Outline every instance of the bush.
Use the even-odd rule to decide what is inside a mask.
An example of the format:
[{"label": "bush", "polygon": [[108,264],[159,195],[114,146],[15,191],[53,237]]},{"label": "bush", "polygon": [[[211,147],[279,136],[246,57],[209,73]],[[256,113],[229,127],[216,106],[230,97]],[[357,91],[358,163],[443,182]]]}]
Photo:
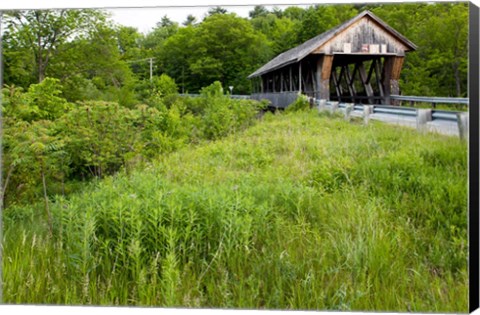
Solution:
[{"label": "bush", "polygon": [[72,108],[71,104],[67,102],[64,98],[60,97],[62,88],[58,79],[49,78],[45,78],[40,84],[32,84],[24,94],[20,88],[15,88],[14,86],[3,89],[3,91],[5,98],[5,116],[15,117],[27,121],[31,121],[44,119],[49,120],[54,120],[62,115]]},{"label": "bush", "polygon": [[285,111],[288,112],[294,112],[301,111],[305,111],[310,109],[310,105],[308,97],[302,94],[296,99],[294,103],[290,104],[286,109]]},{"label": "bush", "polygon": [[[41,84],[32,85],[26,93],[12,85],[2,90],[6,97],[5,108],[4,166],[7,171],[7,202],[31,202],[43,196],[42,186],[40,173],[44,173],[48,185],[47,194],[65,194],[71,191],[69,182],[75,182],[112,175],[123,168],[129,170],[136,166],[155,159],[162,155],[175,151],[190,143],[198,143],[205,139],[210,140],[226,136],[244,129],[253,124],[256,115],[262,104],[255,101],[231,99],[223,94],[221,85],[218,81],[202,90],[202,96],[198,98],[184,98],[177,95],[175,81],[163,74],[152,82],[155,93],[149,97],[149,105],[138,105],[131,109],[114,102],[96,101],[80,102],[74,105],[61,98],[58,80],[46,78]],[[42,170],[40,162],[46,165]]]}]

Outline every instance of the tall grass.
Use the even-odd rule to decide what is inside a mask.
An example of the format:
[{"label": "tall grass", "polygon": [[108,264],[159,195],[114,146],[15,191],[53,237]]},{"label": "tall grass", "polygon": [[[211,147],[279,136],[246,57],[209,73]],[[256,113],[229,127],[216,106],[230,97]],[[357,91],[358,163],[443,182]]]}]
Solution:
[{"label": "tall grass", "polygon": [[128,175],[122,174],[105,179],[83,193],[66,200],[59,198],[52,207],[54,222],[54,237],[49,239],[44,218],[35,217],[35,208],[10,208],[6,213],[4,243],[5,301],[9,303],[46,303],[112,305],[137,305],[289,309],[465,312],[467,308],[468,278],[467,271],[467,145],[458,139],[436,135],[421,135],[412,130],[376,123],[366,126],[311,112],[277,115],[266,114],[262,122],[240,134],[194,148],[187,148],[161,158],[151,167]]}]

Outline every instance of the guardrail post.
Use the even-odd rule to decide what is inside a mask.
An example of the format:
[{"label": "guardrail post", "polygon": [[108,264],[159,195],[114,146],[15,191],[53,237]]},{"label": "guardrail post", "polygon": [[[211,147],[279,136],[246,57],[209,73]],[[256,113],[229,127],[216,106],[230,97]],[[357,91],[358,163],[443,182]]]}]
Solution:
[{"label": "guardrail post", "polygon": [[417,130],[423,133],[427,132],[427,122],[432,120],[432,110],[430,109],[417,109],[417,117],[416,122]]},{"label": "guardrail post", "polygon": [[318,111],[321,112],[325,110],[326,108],[326,104],[327,100],[325,99],[321,99],[319,100],[318,101]]},{"label": "guardrail post", "polygon": [[363,112],[364,124],[367,125],[369,124],[370,116],[373,112],[374,105],[363,105]]},{"label": "guardrail post", "polygon": [[333,101],[335,102],[331,102],[331,113],[335,113],[337,111],[339,102],[337,101]]},{"label": "guardrail post", "polygon": [[469,120],[469,116],[467,112],[463,112],[461,113],[457,113],[457,122],[459,131],[459,135],[461,139],[468,140],[469,134],[468,126]]},{"label": "guardrail post", "polygon": [[350,121],[351,119],[351,114],[354,109],[354,104],[352,103],[347,103],[345,109],[345,113],[344,118],[346,121]]}]

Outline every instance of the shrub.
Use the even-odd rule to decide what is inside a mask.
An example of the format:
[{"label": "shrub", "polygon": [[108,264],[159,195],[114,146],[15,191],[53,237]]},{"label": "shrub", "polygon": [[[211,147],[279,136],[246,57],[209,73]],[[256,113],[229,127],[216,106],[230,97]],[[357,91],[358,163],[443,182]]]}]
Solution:
[{"label": "shrub", "polygon": [[285,111],[288,112],[305,111],[310,109],[310,106],[308,97],[302,94],[303,95],[299,95],[297,99],[291,104],[287,107]]},{"label": "shrub", "polygon": [[60,96],[62,88],[58,79],[50,78],[45,78],[40,84],[32,84],[24,94],[21,89],[12,86],[3,90],[5,97],[6,95],[5,108],[5,114],[8,116],[15,117],[27,121],[42,120],[40,119],[54,120],[62,115],[72,108],[72,105]]}]

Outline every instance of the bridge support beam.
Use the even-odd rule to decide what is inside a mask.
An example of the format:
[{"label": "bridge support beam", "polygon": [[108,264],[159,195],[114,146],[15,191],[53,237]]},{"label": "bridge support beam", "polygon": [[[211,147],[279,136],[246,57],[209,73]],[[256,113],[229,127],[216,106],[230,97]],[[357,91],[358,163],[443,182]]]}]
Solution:
[{"label": "bridge support beam", "polygon": [[316,80],[316,85],[315,89],[318,94],[314,96],[318,99],[323,99],[330,100],[330,77],[332,69],[333,59],[333,55],[322,55],[317,62]]},{"label": "bridge support beam", "polygon": [[397,105],[396,102],[390,99],[390,95],[399,95],[399,83],[400,75],[404,60],[404,57],[400,56],[395,56],[393,57],[386,57],[384,62],[382,78],[383,76],[384,95],[386,105]]}]

